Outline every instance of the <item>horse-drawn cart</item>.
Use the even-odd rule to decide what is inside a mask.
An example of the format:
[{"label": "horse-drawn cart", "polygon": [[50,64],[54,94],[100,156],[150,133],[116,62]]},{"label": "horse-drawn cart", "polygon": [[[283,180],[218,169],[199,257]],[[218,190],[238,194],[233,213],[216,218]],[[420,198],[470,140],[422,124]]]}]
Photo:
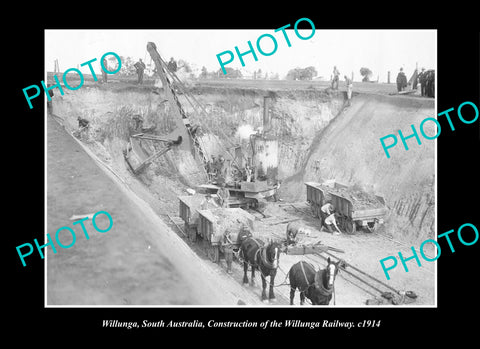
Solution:
[{"label": "horse-drawn cart", "polygon": [[[224,247],[230,245],[229,247],[238,251],[241,242],[238,238],[240,233],[247,227],[254,235],[254,225],[255,217],[244,210],[240,208],[216,208],[218,209],[198,210],[199,218],[197,229],[199,234],[203,239],[206,252],[209,258],[216,263],[220,260],[220,253],[224,253]],[[229,244],[225,244],[225,232],[227,232]]]},{"label": "horse-drawn cart", "polygon": [[184,222],[184,229],[185,233],[191,241],[196,241],[197,237],[197,228],[199,220],[199,216],[198,211],[202,203],[205,199],[205,195],[195,194],[196,195],[180,196],[178,197],[179,201],[179,210],[180,216]]},{"label": "horse-drawn cart", "polygon": [[370,194],[349,187],[333,181],[328,181],[323,183],[309,182],[305,183],[307,190],[307,202],[311,205],[313,214],[317,217],[321,219],[320,209],[327,201],[334,205],[335,209],[338,214],[338,221],[340,229],[351,234],[355,233],[357,226],[365,228],[372,233],[380,224],[383,224],[383,219],[387,212],[385,201],[381,196]]}]

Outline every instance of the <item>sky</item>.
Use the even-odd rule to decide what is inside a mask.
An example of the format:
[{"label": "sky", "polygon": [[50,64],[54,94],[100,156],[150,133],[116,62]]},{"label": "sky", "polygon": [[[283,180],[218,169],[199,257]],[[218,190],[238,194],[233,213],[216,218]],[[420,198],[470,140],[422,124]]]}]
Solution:
[{"label": "sky", "polygon": [[[221,68],[216,55],[228,50],[232,51],[235,55],[234,61],[226,66],[241,70],[247,76],[260,69],[264,72],[278,73],[282,79],[289,70],[298,67],[314,66],[319,75],[329,81],[334,65],[339,69],[341,76],[354,74],[354,81],[361,81],[360,67],[368,67],[373,73],[371,79],[386,83],[388,70],[393,82],[401,66],[409,78],[418,62],[418,68],[436,69],[437,53],[437,30],[327,30],[317,29],[310,39],[302,40],[296,35],[294,29],[286,31],[291,44],[289,48],[281,31],[277,32],[273,29],[249,30],[209,30],[205,29],[193,30],[59,30],[45,30],[45,71],[53,71],[55,58],[59,62],[61,72],[97,57],[93,65],[95,72],[100,73],[99,60],[104,53],[113,51],[121,56],[129,56],[136,60],[140,58],[147,64],[151,62],[146,46],[149,41],[154,42],[160,55],[166,62],[171,58],[186,60],[198,73],[203,65],[210,71],[216,71]],[[264,34],[271,34],[277,42],[277,50],[271,56],[262,56],[256,47],[257,39]],[[252,43],[257,55],[257,62],[250,53],[242,57],[246,66],[242,66],[235,52],[236,45],[241,53],[248,50],[248,40]],[[273,51],[273,43],[269,37],[265,37],[260,41],[263,52]],[[312,34],[312,29],[301,29],[298,33],[306,38]],[[89,73],[89,67],[79,67],[82,72]],[[227,60],[228,54],[221,58]]]}]

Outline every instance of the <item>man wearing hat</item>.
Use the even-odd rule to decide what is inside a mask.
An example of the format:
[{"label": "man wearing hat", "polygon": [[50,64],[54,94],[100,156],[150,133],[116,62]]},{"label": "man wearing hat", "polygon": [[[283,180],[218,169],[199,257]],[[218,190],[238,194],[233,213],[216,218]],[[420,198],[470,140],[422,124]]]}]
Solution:
[{"label": "man wearing hat", "polygon": [[[334,234],[335,235],[339,235],[341,232],[336,223],[335,214],[335,207],[329,202],[326,203],[326,204],[322,206],[320,211],[321,219],[321,224],[326,226],[329,232]],[[338,232],[333,232],[333,227],[335,227]]]},{"label": "man wearing hat", "polygon": [[322,222],[323,223],[325,219],[335,211],[335,207],[329,202],[328,202],[322,206],[320,210],[320,214]]},{"label": "man wearing hat", "polygon": [[222,181],[220,187],[220,188],[217,192],[217,197],[218,195],[220,207],[227,208],[229,207],[228,201],[230,196],[229,190],[227,189],[224,181]]},{"label": "man wearing hat", "polygon": [[137,83],[139,84],[143,84],[143,80],[144,70],[146,69],[146,65],[143,63],[141,58],[140,57],[139,61],[134,64],[138,77]]},{"label": "man wearing hat", "polygon": [[400,68],[400,70],[398,74],[396,80],[398,93],[404,90],[406,88],[407,84],[407,78],[404,72],[403,73],[403,68]]},{"label": "man wearing hat", "polygon": [[333,77],[331,82],[331,86],[332,90],[338,90],[338,86],[340,73],[336,66],[334,66],[333,73]]},{"label": "man wearing hat", "polygon": [[174,59],[175,58],[171,57],[169,63],[168,61],[167,67],[171,72],[175,73],[177,70],[177,64]]},{"label": "man wearing hat", "polygon": [[420,83],[421,87],[421,96],[425,96],[426,94],[426,77],[427,77],[425,73],[425,69],[426,68],[422,67],[421,71],[418,76],[418,79]]},{"label": "man wearing hat", "polygon": [[232,240],[232,236],[231,232],[227,229],[224,233],[222,238],[220,241],[221,247],[224,254],[225,259],[227,267],[227,272],[228,274],[232,274],[232,270],[233,252],[234,244]]}]

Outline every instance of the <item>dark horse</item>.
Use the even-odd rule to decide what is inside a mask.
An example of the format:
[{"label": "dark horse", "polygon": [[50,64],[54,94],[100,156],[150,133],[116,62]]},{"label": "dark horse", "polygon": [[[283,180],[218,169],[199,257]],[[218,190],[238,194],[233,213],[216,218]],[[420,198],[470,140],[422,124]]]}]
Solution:
[{"label": "dark horse", "polygon": [[270,275],[270,283],[268,300],[274,300],[275,298],[273,287],[276,274],[279,262],[280,248],[281,247],[279,243],[271,241],[266,245],[262,241],[249,236],[242,241],[240,255],[244,262],[244,272],[243,283],[246,284],[249,282],[247,277],[248,265],[252,265],[250,285],[254,286],[255,270],[260,270],[262,281],[262,300],[267,300],[266,289],[267,284],[266,277]]},{"label": "dark horse", "polygon": [[300,304],[303,305],[305,300],[305,296],[310,299],[313,305],[328,305],[330,302],[334,288],[334,283],[336,275],[338,272],[340,260],[339,262],[333,264],[328,257],[328,262],[326,268],[316,271],[312,265],[304,261],[300,261],[292,266],[289,272],[290,288],[290,305],[294,305],[293,301],[296,288],[298,288],[300,292]]}]

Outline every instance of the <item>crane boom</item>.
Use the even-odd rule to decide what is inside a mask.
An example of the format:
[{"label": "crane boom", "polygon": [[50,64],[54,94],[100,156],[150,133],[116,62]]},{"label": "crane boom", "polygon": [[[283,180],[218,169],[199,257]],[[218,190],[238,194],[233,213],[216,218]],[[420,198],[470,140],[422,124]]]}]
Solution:
[{"label": "crane boom", "polygon": [[205,155],[203,150],[196,137],[196,132],[197,128],[192,126],[177,96],[172,84],[169,79],[166,73],[166,64],[162,59],[156,48],[156,45],[152,42],[148,42],[147,46],[147,50],[155,64],[157,72],[162,82],[166,96],[172,108],[174,114],[173,116],[177,127],[176,130],[169,135],[171,137],[176,137],[181,136],[184,141],[182,143],[182,148],[186,150],[190,150],[194,157],[197,155],[201,159],[204,169],[208,160]]}]

